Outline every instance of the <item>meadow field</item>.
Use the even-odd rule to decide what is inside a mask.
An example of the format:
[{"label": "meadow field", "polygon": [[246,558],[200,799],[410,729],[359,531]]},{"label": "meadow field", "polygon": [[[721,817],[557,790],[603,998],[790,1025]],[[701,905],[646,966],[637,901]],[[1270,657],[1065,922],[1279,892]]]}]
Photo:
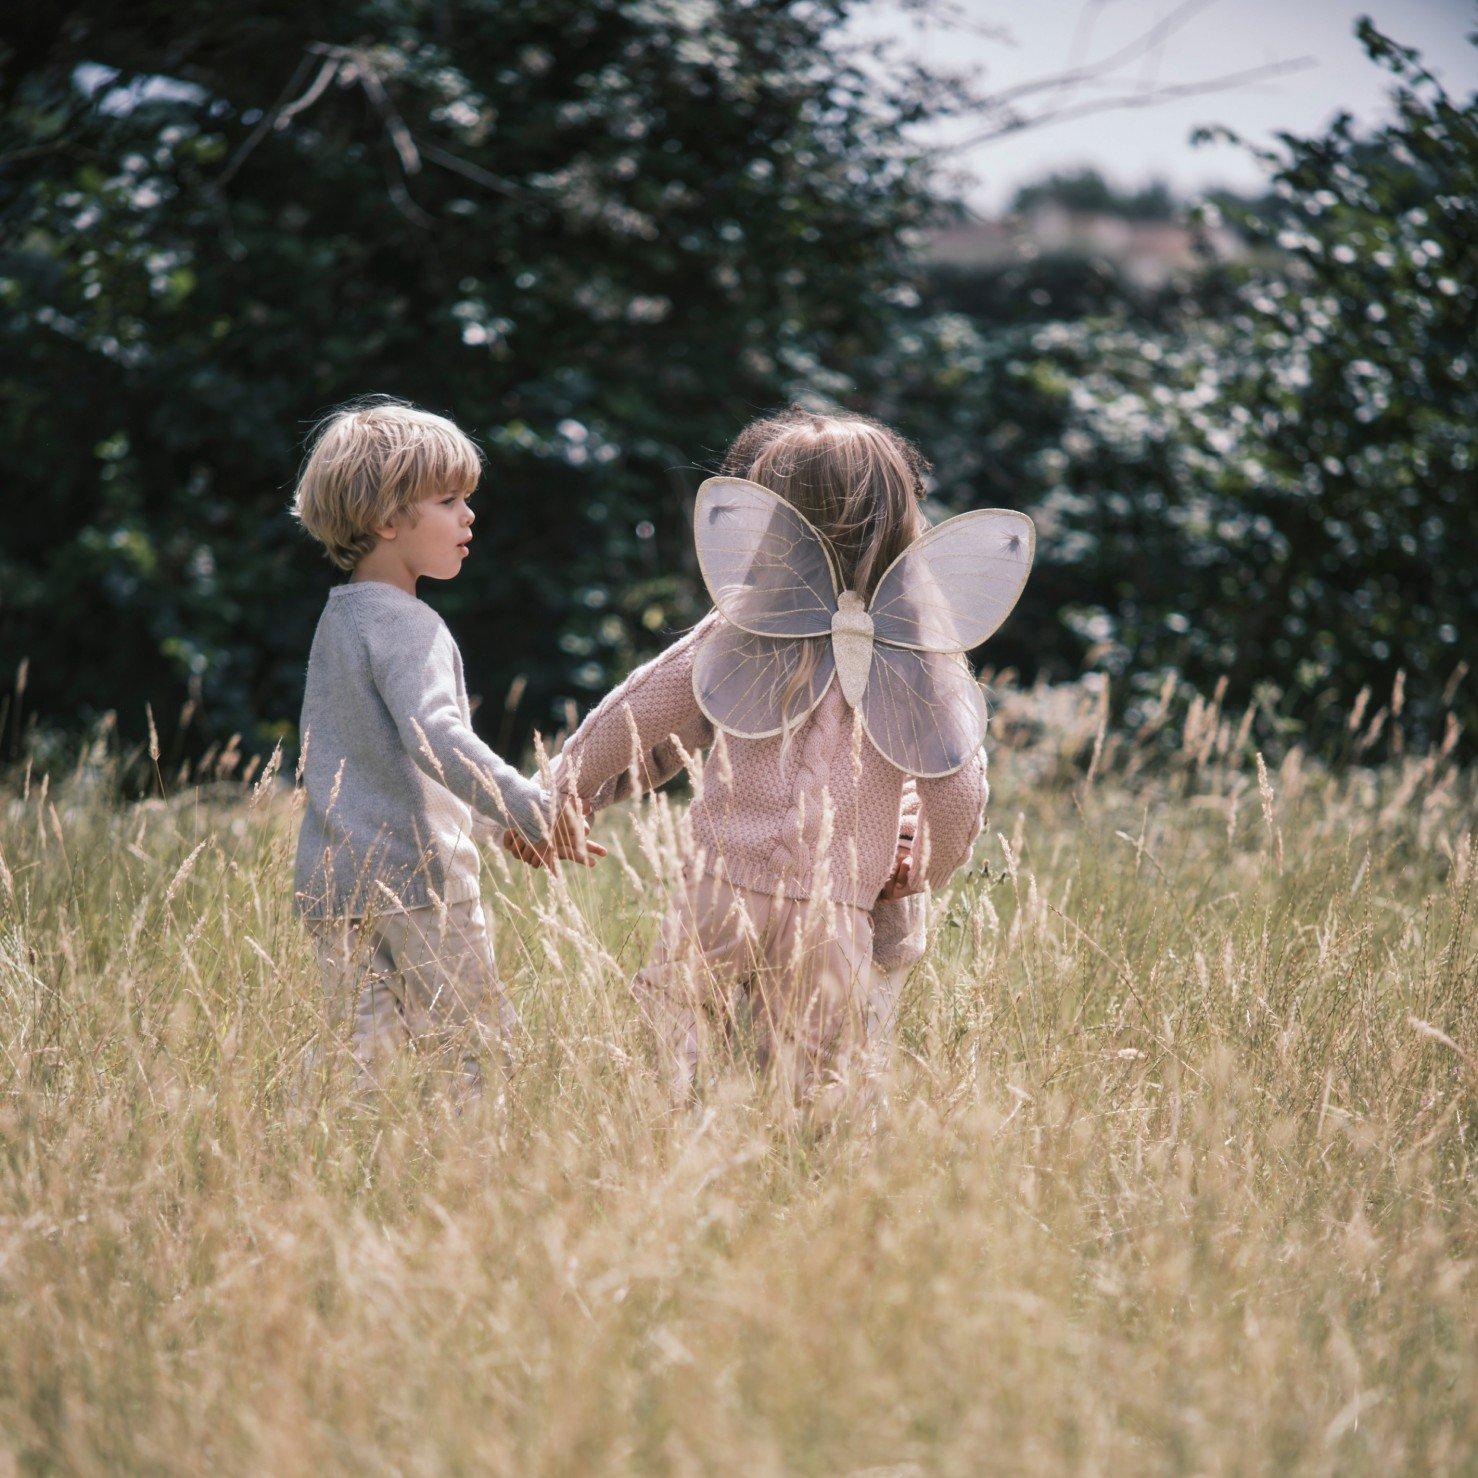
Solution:
[{"label": "meadow field", "polygon": [[1004,692],[996,723],[990,823],[971,867],[938,902],[932,955],[910,980],[889,1107],[844,1116],[823,1134],[794,1117],[737,1053],[681,1112],[664,1102],[626,989],[661,912],[681,806],[662,799],[601,824],[613,856],[558,880],[491,861],[484,876],[502,964],[528,1033],[504,1095],[459,1111],[426,1064],[407,1056],[380,1093],[359,1092],[341,1054],[313,1054],[323,1029],[312,947],[288,906],[295,818],[290,776],[244,774],[233,750],[142,804],[118,805],[109,742],[6,780],[0,811],[0,1472],[1458,1473],[1478,1467],[1478,1034],[1473,775],[1440,749],[1402,753],[1387,712],[1352,714],[1349,758],[1333,772],[1296,750],[1264,767],[1242,717],[1201,699],[1154,708],[1132,729],[1106,729],[1093,691]]}]

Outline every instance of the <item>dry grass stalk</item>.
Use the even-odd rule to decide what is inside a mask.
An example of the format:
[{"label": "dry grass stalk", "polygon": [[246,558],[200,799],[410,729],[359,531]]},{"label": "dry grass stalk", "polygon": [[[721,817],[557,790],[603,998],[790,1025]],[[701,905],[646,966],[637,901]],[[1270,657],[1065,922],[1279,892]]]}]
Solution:
[{"label": "dry grass stalk", "polygon": [[[596,871],[488,868],[486,901],[524,1036],[503,1092],[458,1108],[427,1059],[406,1053],[366,1095],[324,1029],[312,948],[288,907],[294,804],[264,776],[229,802],[215,767],[203,789],[129,807],[110,804],[97,750],[58,781],[19,774],[0,804],[0,1467],[129,1470],[859,1471],[1071,1471],[1464,1472],[1478,1453],[1478,1231],[1473,1212],[1478,1045],[1472,832],[1478,786],[1444,748],[1331,773],[1301,755],[1270,770],[1216,696],[1127,734],[1106,728],[1099,693],[1002,691],[988,871],[973,867],[936,903],[932,953],[904,990],[890,1103],[815,1133],[788,1114],[742,1042],[718,1048],[695,1107],[672,1111],[627,992],[691,846],[682,804],[662,797],[603,825],[614,858]],[[1235,822],[1255,786],[1265,826]]]}]

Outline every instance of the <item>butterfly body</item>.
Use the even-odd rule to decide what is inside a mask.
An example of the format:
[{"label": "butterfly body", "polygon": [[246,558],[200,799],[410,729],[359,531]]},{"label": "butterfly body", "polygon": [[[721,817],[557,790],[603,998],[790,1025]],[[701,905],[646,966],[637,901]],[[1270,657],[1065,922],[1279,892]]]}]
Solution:
[{"label": "butterfly body", "polygon": [[[744,739],[782,734],[805,719],[836,680],[879,754],[898,769],[921,778],[950,774],[965,764],[984,742],[987,715],[984,698],[963,656],[1005,621],[1025,585],[1035,549],[1032,520],[1010,509],[977,510],[955,516],[921,534],[882,572],[867,601],[843,586],[831,548],[805,516],[770,490],[743,478],[709,478],[699,490],[694,526],[700,568],[721,618],[705,636],[694,655],[693,689],[700,708],[718,728]],[[814,661],[802,660],[816,638],[830,637]]]},{"label": "butterfly body", "polygon": [[838,596],[838,607],[831,622],[831,639],[837,676],[846,702],[855,709],[861,705],[871,667],[873,652],[874,624],[857,593],[846,589]]}]

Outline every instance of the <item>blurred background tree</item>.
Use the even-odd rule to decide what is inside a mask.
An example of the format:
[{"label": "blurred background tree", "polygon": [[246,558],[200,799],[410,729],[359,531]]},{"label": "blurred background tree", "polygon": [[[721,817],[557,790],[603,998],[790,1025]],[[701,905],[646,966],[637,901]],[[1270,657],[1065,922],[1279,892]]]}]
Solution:
[{"label": "blurred background tree", "polygon": [[585,702],[702,608],[685,524],[692,489],[746,418],[797,395],[842,403],[903,424],[935,460],[939,511],[1000,503],[1030,509],[1042,527],[1038,577],[988,656],[1029,674],[1123,673],[1125,701],[1176,669],[1204,687],[1227,675],[1234,700],[1262,693],[1289,724],[1335,742],[1358,691],[1408,675],[1405,721],[1433,730],[1478,622],[1470,549],[1474,548],[1475,105],[1449,99],[1412,56],[1366,27],[1366,48],[1397,82],[1397,118],[1369,139],[1344,122],[1267,156],[1268,196],[1203,210],[1194,251],[1183,205],[1157,187],[1122,193],[1092,174],[1046,180],[1013,202],[1032,251],[953,257],[941,176],[913,143],[919,123],[964,104],[957,85],[842,38],[853,0],[721,5],[607,0],[358,1],[252,11],[158,1],[127,7],[81,3],[7,39],[0,85],[0,463],[12,514],[0,528],[0,661],[30,657],[28,709],[77,726],[115,708],[129,732],[194,698],[199,742],[240,729],[255,743],[292,730],[311,625],[333,574],[284,515],[305,432],[333,403],[373,389],[454,415],[488,451],[475,556],[458,582],[426,592],[457,626],[474,686],[496,707],[523,692],[518,713],[480,716],[488,737],[514,743]]},{"label": "blurred background tree", "polygon": [[1358,708],[1373,739],[1397,717],[1411,740],[1443,740],[1451,712],[1470,740],[1478,727],[1478,696],[1464,675],[1478,645],[1478,375],[1478,99],[1451,99],[1415,56],[1363,21],[1357,34],[1395,83],[1393,121],[1364,137],[1343,116],[1318,138],[1281,137],[1281,148],[1263,153],[1270,189],[1253,201],[1221,196],[1190,215],[1201,258],[1194,271],[1148,272],[1155,248],[1175,254],[1161,192],[1116,193],[1094,174],[1048,180],[1012,202],[1018,214],[1058,209],[1082,221],[1137,223],[1115,252],[1098,249],[1114,233],[1031,227],[1023,251],[998,249],[999,224],[962,242],[948,232],[924,290],[935,311],[928,331],[894,344],[893,413],[915,425],[949,476],[941,494],[961,506],[1026,505],[1039,521],[1039,564],[1020,611],[989,649],[992,658],[1060,678],[1092,667],[1125,679],[1114,686],[1123,705],[1157,694],[1172,671],[1206,692],[1225,678],[1231,702],[1262,699],[1261,740],[1292,734],[1336,755],[1353,749],[1348,716]]},{"label": "blurred background tree", "polygon": [[1450,705],[1472,737],[1478,702],[1463,677],[1478,635],[1478,374],[1478,108],[1449,98],[1416,57],[1363,22],[1358,32],[1369,54],[1396,79],[1394,120],[1369,137],[1356,136],[1345,116],[1318,138],[1283,137],[1281,150],[1263,154],[1273,191],[1254,208],[1229,209],[1251,250],[1246,261],[1205,278],[1150,330],[1121,313],[1113,324],[1086,322],[1045,331],[1034,340],[1060,381],[1061,435],[1040,449],[1036,482],[1050,489],[1040,507],[1062,550],[1080,551],[1064,620],[1093,642],[1099,662],[1150,689],[1172,668],[1205,688],[1225,676],[1236,699],[1262,689],[1300,734],[1338,748],[1361,690],[1369,688],[1368,723],[1395,692],[1402,722],[1426,739],[1441,739]]},{"label": "blurred background tree", "polygon": [[455,416],[488,451],[476,557],[456,585],[430,592],[461,634],[475,687],[496,700],[525,675],[527,713],[542,724],[562,696],[591,697],[680,613],[689,489],[747,417],[806,389],[825,389],[877,351],[893,327],[907,235],[935,211],[928,168],[904,143],[907,126],[947,100],[948,86],[910,69],[865,70],[871,51],[837,39],[848,0],[715,7],[668,0],[501,0],[433,6],[414,0],[346,0],[253,9],[160,1],[59,7],[10,40],[4,62],[3,255],[0,259],[0,470],[13,512],[0,536],[0,652],[30,658],[30,706],[73,722],[116,708],[130,729],[198,694],[203,730],[266,736],[296,714],[305,648],[331,572],[284,515],[305,432],[327,407],[365,391],[390,392]]}]

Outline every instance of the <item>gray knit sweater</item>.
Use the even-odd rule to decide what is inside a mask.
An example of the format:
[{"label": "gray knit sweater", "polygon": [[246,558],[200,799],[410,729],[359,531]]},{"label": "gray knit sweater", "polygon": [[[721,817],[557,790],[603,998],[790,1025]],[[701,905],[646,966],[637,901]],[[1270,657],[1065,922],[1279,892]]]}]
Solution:
[{"label": "gray knit sweater", "polygon": [[307,917],[358,917],[369,911],[471,899],[478,894],[478,861],[474,829],[513,826],[533,840],[547,829],[548,801],[543,791],[489,749],[473,732],[460,653],[443,620],[424,601],[383,582],[361,581],[332,588],[311,645],[302,718],[306,804],[299,838],[294,901]]}]

